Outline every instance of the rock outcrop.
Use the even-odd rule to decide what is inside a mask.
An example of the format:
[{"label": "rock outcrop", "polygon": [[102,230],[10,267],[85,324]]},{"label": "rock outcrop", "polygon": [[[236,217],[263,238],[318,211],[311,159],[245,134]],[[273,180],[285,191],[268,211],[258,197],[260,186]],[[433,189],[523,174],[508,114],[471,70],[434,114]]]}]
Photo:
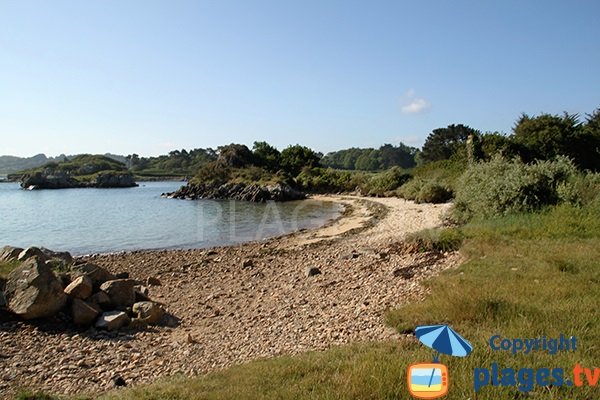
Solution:
[{"label": "rock outcrop", "polygon": [[10,262],[18,259],[19,255],[23,250],[22,248],[11,246],[4,246],[0,251],[0,262]]},{"label": "rock outcrop", "polygon": [[235,183],[213,184],[194,184],[190,183],[175,192],[165,194],[168,198],[187,199],[193,200],[202,199],[230,199],[257,202],[274,201],[288,201],[305,199],[307,195],[282,182],[271,185],[266,185]]},{"label": "rock outcrop", "polygon": [[24,175],[21,180],[21,187],[25,189],[54,189],[95,187],[96,188],[116,188],[133,187],[137,186],[134,176],[128,172],[102,172],[97,174],[94,178],[89,181],[80,180],[76,177],[62,171],[44,170]]},{"label": "rock outcrop", "polygon": [[[100,266],[90,263],[72,265],[67,261],[74,261],[69,253],[31,247],[24,249],[6,246],[0,250],[1,259],[21,263],[8,276],[5,282],[0,280],[0,311],[6,318],[11,313],[27,320],[54,316],[61,312],[61,316],[70,315],[74,324],[83,327],[94,326],[99,329],[114,330],[126,326],[130,329],[142,328],[148,325],[169,325],[168,315],[158,303],[151,301],[148,288],[141,285],[141,281],[130,279],[117,279],[118,276],[130,276],[124,273],[114,275]],[[69,272],[61,272],[57,278],[51,268],[69,268]],[[154,285],[161,285],[157,278],[151,277],[146,280]]]},{"label": "rock outcrop", "polygon": [[130,173],[99,173],[96,177],[88,186],[99,188],[120,188],[133,187],[138,186],[133,175]]},{"label": "rock outcrop", "polygon": [[22,177],[21,184],[21,188],[32,189],[53,189],[72,188],[83,187],[83,183],[79,181],[72,176],[63,172],[39,171],[31,174],[28,174]]},{"label": "rock outcrop", "polygon": [[62,308],[66,302],[66,297],[63,291],[63,286],[48,266],[37,257],[27,259],[22,265],[9,272],[6,283],[4,292],[7,302],[7,308],[13,313],[25,319],[32,319],[52,316]]}]

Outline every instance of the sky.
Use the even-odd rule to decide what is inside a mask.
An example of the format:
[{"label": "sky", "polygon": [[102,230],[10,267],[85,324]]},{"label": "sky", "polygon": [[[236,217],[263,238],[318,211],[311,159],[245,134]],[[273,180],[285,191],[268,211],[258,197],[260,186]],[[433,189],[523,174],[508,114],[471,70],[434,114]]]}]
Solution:
[{"label": "sky", "polygon": [[264,140],[279,148],[298,143],[324,153],[348,147],[378,147],[385,143],[421,146],[431,130],[459,122],[479,130],[509,133],[520,113],[592,113],[600,104],[600,1],[519,0],[485,1],[282,0],[262,1],[107,0],[65,1],[0,0],[0,153],[20,156],[92,153],[159,155],[175,149],[215,147],[233,142],[247,144]]}]

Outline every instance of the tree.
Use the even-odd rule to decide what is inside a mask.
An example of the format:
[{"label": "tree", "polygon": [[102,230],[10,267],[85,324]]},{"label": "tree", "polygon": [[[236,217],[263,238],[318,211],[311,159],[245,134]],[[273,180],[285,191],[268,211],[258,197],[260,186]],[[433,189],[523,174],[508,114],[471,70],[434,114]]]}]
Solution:
[{"label": "tree", "polygon": [[553,158],[558,155],[567,153],[567,142],[575,136],[577,130],[581,129],[581,125],[578,120],[578,115],[570,115],[566,113],[561,117],[557,115],[543,114],[533,117],[526,114],[522,114],[513,128],[514,135],[513,139],[520,147],[520,152],[523,159],[528,162],[537,159],[545,160]]},{"label": "tree", "polygon": [[368,171],[372,171],[380,169],[381,163],[379,156],[379,152],[374,149],[367,149],[367,151],[363,151],[356,161],[355,165],[355,169],[358,170]]},{"label": "tree", "polygon": [[599,161],[600,137],[597,128],[600,116],[597,110],[594,114],[589,115],[585,125],[580,122],[578,114],[570,114],[565,112],[562,116],[548,114],[544,114],[534,117],[522,114],[513,128],[513,139],[519,148],[519,152],[522,158],[527,161],[552,159],[559,155],[570,157],[579,168],[584,169],[596,170],[600,169]]},{"label": "tree", "polygon": [[270,171],[276,172],[280,168],[280,164],[281,154],[276,148],[264,141],[255,141],[253,147],[253,152],[256,164],[265,168]]},{"label": "tree", "polygon": [[480,158],[481,158],[487,161],[492,159],[496,154],[500,154],[506,157],[511,158],[517,154],[515,146],[510,137],[497,132],[488,132],[480,136],[479,143]]},{"label": "tree", "polygon": [[231,167],[244,167],[250,165],[254,163],[254,156],[248,147],[242,144],[236,144],[232,143],[232,144],[219,147],[218,150],[219,153],[217,161],[218,164]]},{"label": "tree", "polygon": [[393,146],[390,144],[385,144],[379,148],[379,157],[381,161],[381,168],[386,169],[396,166],[403,168],[411,168],[416,165],[415,158],[418,149],[406,145],[401,143],[397,146]]},{"label": "tree", "polygon": [[583,134],[585,143],[582,144],[582,148],[586,148],[586,151],[579,155],[579,160],[575,160],[580,167],[594,171],[600,171],[600,107],[591,114],[587,114],[586,122],[583,128]]},{"label": "tree", "polygon": [[282,169],[294,176],[297,176],[305,166],[310,167],[318,167],[320,159],[316,153],[311,149],[297,144],[293,146],[288,147],[281,152],[281,159],[280,164]]},{"label": "tree", "polygon": [[479,132],[462,124],[457,125],[453,124],[445,128],[434,129],[431,134],[427,137],[422,149],[421,158],[424,163],[447,159],[460,152],[464,152],[467,139],[471,135],[476,136]]}]

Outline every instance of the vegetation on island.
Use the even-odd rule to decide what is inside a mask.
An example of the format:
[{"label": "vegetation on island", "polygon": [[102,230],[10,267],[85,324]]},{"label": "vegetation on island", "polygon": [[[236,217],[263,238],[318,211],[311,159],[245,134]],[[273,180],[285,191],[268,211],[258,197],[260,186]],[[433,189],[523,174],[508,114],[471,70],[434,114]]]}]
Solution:
[{"label": "vegetation on island", "polygon": [[124,164],[107,156],[83,154],[74,157],[70,159],[65,158],[63,161],[48,163],[40,167],[20,172],[19,174],[15,174],[21,181],[21,186],[25,188],[51,188],[96,187],[127,187],[136,186],[134,177]]}]

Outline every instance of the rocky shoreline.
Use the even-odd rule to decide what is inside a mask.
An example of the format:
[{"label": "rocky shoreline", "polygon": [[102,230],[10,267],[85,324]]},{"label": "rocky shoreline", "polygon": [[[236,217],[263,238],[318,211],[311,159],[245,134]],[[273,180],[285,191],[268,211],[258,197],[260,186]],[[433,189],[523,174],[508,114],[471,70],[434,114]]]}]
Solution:
[{"label": "rocky shoreline", "polygon": [[[21,387],[41,389],[60,394],[96,394],[124,384],[139,385],[177,374],[193,376],[257,358],[319,350],[350,342],[398,340],[403,337],[384,325],[383,316],[386,309],[420,299],[426,292],[420,281],[460,262],[457,253],[412,253],[401,243],[406,233],[439,225],[447,205],[416,204],[399,199],[332,198],[350,205],[351,212],[327,227],[268,240],[229,247],[180,251],[143,251],[82,257],[77,262],[98,264],[112,273],[124,270],[132,279],[144,280],[150,273],[161,281],[163,286],[152,287],[152,298],[168,307],[168,311],[181,319],[178,327],[155,326],[136,330],[105,331],[93,328],[60,329],[65,323],[56,318],[33,323],[13,319],[0,323],[0,392],[8,396]],[[373,214],[380,207],[387,209],[385,213]]]},{"label": "rocky shoreline", "polygon": [[24,175],[20,180],[20,184],[23,189],[33,190],[46,189],[84,188],[121,188],[134,187],[138,186],[133,175],[128,172],[105,172],[97,173],[95,177],[88,181],[82,181],[71,175],[61,172],[54,172],[50,173],[42,172],[37,172]]},{"label": "rocky shoreline", "polygon": [[284,183],[278,183],[270,185],[247,184],[241,183],[207,184],[197,184],[189,183],[185,186],[183,186],[175,192],[162,194],[166,197],[170,198],[194,200],[201,199],[228,199],[257,202],[274,201],[286,201],[301,200],[306,198],[305,194]]}]

